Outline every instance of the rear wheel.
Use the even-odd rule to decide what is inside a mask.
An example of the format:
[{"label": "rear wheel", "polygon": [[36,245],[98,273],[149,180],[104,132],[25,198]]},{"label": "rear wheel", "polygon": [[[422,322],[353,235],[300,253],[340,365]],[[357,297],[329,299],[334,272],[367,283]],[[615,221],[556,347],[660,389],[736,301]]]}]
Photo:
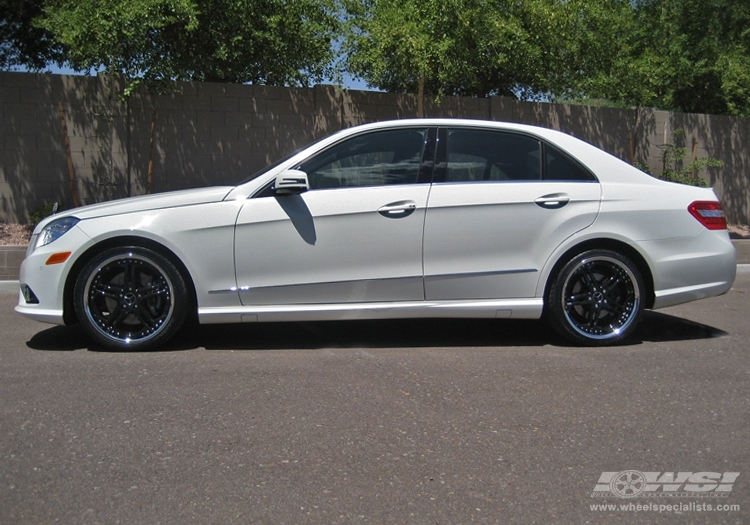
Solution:
[{"label": "rear wheel", "polygon": [[641,317],[643,307],[644,283],[637,266],[625,256],[610,250],[590,250],[574,257],[559,271],[549,290],[547,310],[548,320],[553,328],[570,341],[579,344],[598,346],[616,344],[632,333]]},{"label": "rear wheel", "polygon": [[154,348],[173,336],[183,323],[187,312],[187,289],[181,274],[170,261],[155,251],[142,247],[132,246],[109,249],[94,257],[83,269],[76,282],[74,293],[74,302],[77,315],[88,335],[97,342],[111,349],[124,350],[144,350]]}]

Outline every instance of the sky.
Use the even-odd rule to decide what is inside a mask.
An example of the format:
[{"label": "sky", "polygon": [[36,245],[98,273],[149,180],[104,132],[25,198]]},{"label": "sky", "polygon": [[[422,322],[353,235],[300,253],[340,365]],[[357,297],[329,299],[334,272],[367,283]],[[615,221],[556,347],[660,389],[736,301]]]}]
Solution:
[{"label": "sky", "polygon": [[[380,91],[372,87],[368,87],[364,80],[352,78],[348,73],[344,73],[343,86],[346,89],[372,91]],[[69,68],[62,68],[56,65],[50,65],[48,69],[52,74],[75,75],[82,75]],[[324,81],[323,84],[331,84],[334,82]]]}]

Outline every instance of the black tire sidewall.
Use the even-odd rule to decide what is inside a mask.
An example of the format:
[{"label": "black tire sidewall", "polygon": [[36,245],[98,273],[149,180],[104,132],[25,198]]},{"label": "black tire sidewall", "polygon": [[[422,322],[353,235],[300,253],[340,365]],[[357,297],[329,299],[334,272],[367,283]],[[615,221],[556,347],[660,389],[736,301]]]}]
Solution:
[{"label": "black tire sidewall", "polygon": [[[173,263],[157,252],[149,248],[138,246],[124,246],[105,250],[92,257],[84,266],[77,278],[74,288],[74,308],[79,321],[89,337],[100,345],[110,350],[127,351],[141,351],[153,349],[163,344],[177,332],[184,322],[187,315],[187,289],[184,279]],[[90,318],[86,310],[87,281],[103,262],[118,256],[126,257],[132,254],[140,256],[162,270],[172,287],[172,312],[170,316],[156,334],[147,339],[127,342],[104,335]]]}]

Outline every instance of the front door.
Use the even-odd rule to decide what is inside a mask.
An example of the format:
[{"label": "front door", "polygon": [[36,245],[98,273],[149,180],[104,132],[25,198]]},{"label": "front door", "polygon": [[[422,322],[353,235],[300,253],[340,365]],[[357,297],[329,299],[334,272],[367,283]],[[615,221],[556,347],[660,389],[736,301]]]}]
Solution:
[{"label": "front door", "polygon": [[248,199],[240,212],[236,228],[235,251],[237,282],[243,305],[331,304],[369,302],[423,300],[422,239],[426,205],[430,187],[428,174],[422,160],[425,144],[430,138],[426,128],[370,132],[346,139],[301,164],[297,169],[307,173],[311,190],[297,195],[269,195]]}]

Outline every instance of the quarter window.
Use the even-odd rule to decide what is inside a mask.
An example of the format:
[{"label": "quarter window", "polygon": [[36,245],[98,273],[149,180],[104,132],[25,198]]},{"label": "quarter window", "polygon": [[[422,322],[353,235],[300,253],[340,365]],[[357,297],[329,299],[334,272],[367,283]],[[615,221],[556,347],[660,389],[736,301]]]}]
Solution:
[{"label": "quarter window", "polygon": [[545,149],[545,180],[568,181],[590,181],[595,180],[589,171],[585,169],[578,163],[574,161],[561,152],[546,144]]}]

